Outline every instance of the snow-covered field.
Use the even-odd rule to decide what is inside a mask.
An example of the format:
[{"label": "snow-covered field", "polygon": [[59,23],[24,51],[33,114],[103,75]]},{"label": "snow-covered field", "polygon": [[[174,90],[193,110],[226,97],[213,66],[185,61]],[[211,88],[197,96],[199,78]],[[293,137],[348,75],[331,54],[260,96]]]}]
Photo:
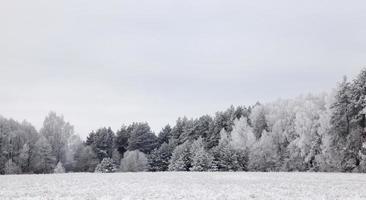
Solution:
[{"label": "snow-covered field", "polygon": [[14,175],[0,176],[0,200],[13,199],[116,199],[165,199],[169,200],[180,199],[195,199],[199,200],[212,199],[243,199],[314,199],[318,200],[325,199],[333,200],[338,199],[366,199],[366,174],[337,174],[315,173],[248,173],[242,172],[212,173],[189,173],[168,172],[164,173],[120,173],[108,174],[86,173],[38,175]]}]

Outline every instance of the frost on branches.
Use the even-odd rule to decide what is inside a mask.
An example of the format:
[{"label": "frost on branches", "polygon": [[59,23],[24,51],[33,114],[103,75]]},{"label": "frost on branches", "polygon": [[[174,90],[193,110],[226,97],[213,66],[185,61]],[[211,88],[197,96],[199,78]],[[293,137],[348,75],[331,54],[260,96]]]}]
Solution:
[{"label": "frost on branches", "polygon": [[112,173],[117,171],[117,168],[113,161],[113,159],[109,158],[104,158],[100,164],[98,164],[95,170],[95,172],[104,173]]}]

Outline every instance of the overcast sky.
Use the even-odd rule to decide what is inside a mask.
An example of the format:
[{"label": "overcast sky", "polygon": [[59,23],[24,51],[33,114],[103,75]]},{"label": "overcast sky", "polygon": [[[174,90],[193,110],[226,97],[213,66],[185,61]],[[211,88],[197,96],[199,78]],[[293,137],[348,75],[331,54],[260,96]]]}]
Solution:
[{"label": "overcast sky", "polygon": [[26,119],[39,129],[47,113],[52,110],[64,115],[65,119],[75,126],[75,132],[84,137],[92,130],[109,125],[115,130],[123,124],[128,124],[134,121],[147,121],[156,132],[167,123],[173,124],[179,116],[195,117],[225,109],[231,105],[251,105],[258,101],[267,102],[281,98],[288,98],[311,92],[316,93],[330,90],[346,75],[352,78],[366,65],[366,1],[280,0],[276,1],[250,0],[116,0],[64,0],[60,1],[40,0],[12,0],[0,2],[0,115],[18,120]]}]

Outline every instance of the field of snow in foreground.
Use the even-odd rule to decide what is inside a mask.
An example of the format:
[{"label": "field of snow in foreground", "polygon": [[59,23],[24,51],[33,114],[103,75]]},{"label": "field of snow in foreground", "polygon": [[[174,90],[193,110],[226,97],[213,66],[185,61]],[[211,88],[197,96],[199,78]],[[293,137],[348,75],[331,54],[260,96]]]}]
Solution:
[{"label": "field of snow in foreground", "polygon": [[0,176],[0,200],[13,199],[112,199],[145,199],[149,200],[156,199],[164,199],[168,200],[181,199],[195,199],[199,200],[212,199],[222,200],[227,199],[277,199],[314,199],[318,200],[325,199],[333,200],[338,199],[342,200],[347,199],[366,199],[366,174],[337,174],[315,173],[247,173],[243,172],[211,173],[189,173],[168,172],[164,173],[119,173],[109,174],[87,173],[36,175],[14,175]]}]

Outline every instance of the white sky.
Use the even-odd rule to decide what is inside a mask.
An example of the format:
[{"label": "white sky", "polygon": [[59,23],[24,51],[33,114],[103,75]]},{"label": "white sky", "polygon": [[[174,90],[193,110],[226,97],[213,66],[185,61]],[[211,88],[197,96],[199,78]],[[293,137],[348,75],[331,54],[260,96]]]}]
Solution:
[{"label": "white sky", "polygon": [[253,0],[186,0],[182,1],[166,0],[64,0],[60,1],[40,0],[2,0],[0,4],[0,115],[18,120],[25,119],[40,128],[47,113],[52,110],[64,115],[66,120],[73,124],[77,133],[84,137],[92,130],[109,125],[115,130],[123,124],[128,124],[134,121],[147,121],[156,132],[167,123],[174,123],[179,116],[195,117],[224,109],[231,105],[251,105],[257,101],[266,102],[281,98],[293,97],[303,93],[327,91],[334,87],[344,74],[352,78],[366,65],[366,1],[339,1],[309,0],[305,1],[283,0],[275,1]]}]

